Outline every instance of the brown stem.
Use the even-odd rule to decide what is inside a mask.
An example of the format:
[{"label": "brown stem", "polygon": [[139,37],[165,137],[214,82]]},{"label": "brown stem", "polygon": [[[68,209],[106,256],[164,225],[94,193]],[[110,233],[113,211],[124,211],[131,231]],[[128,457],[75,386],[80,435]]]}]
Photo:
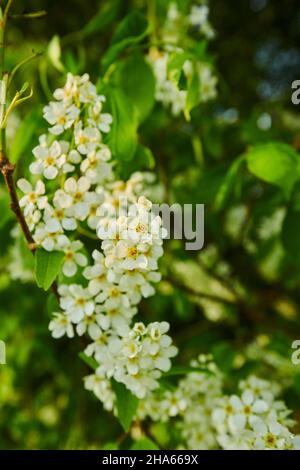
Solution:
[{"label": "brown stem", "polygon": [[[3,152],[0,155],[0,170],[3,175],[5,183],[9,193],[10,199],[10,206],[16,217],[18,223],[25,237],[29,250],[34,254],[36,249],[36,245],[28,226],[23,213],[19,204],[14,181],[14,176],[15,165],[11,163]],[[56,282],[54,282],[51,287],[52,291],[59,301],[59,296]]]},{"label": "brown stem", "polygon": [[29,249],[34,252],[35,250],[35,243],[30,231],[26,222],[22,211],[20,207],[16,192],[15,187],[13,176],[15,168],[15,165],[11,164],[3,153],[0,157],[0,168],[4,178],[10,197],[11,202],[10,206],[12,210],[16,216],[18,222],[26,239]]}]

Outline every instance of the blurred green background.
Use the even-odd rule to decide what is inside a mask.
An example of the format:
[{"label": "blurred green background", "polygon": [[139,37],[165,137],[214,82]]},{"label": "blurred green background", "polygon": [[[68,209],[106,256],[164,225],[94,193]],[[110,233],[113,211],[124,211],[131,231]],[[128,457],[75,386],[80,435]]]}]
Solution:
[{"label": "blurred green background", "polygon": [[[277,1],[259,0],[212,0],[210,18],[217,35],[209,46],[219,76],[218,99],[193,111],[191,124],[180,118],[173,121],[166,110],[157,105],[140,130],[143,142],[151,148],[156,160],[155,171],[163,181],[167,178],[172,201],[183,203],[206,203],[205,249],[201,253],[185,251],[179,242],[168,242],[163,270],[165,277],[155,297],[143,302],[140,311],[144,320],[167,319],[172,325],[171,333],[180,349],[179,363],[184,364],[201,352],[212,352],[219,365],[234,377],[241,377],[251,370],[269,372],[280,381],[288,381],[287,400],[299,419],[300,375],[290,361],[292,339],[300,339],[300,264],[299,221],[295,218],[285,230],[291,243],[282,243],[282,222],[289,204],[278,190],[241,171],[232,185],[233,190],[222,211],[216,210],[215,200],[230,164],[252,144],[279,139],[300,150],[300,125],[299,110],[291,104],[291,82],[300,77],[300,3],[296,0]],[[83,388],[82,378],[90,371],[77,356],[82,347],[80,338],[53,340],[48,330],[50,315],[49,298],[31,282],[32,260],[23,245],[15,257],[12,252],[14,220],[4,208],[8,203],[1,179],[0,184],[0,338],[7,344],[7,365],[0,365],[0,449],[100,448],[109,441],[115,442],[122,431],[115,418],[103,411],[101,404]],[[15,0],[13,11],[46,9],[48,16],[34,20],[15,20],[10,27],[7,66],[11,67],[34,50],[45,52],[54,35],[60,36],[64,62],[73,72],[88,72],[96,82],[101,72],[101,56],[107,48],[116,25],[133,8],[147,13],[148,3],[143,0],[101,1]],[[41,107],[49,100],[49,93],[61,83],[61,77],[46,54],[29,64],[18,74],[16,86],[27,80],[34,85],[34,97],[19,113],[10,125],[20,132],[8,143],[14,153],[23,142],[17,175],[23,174],[38,136],[45,126],[41,117]],[[91,22],[98,11],[108,11],[106,22],[99,27]],[[235,299],[232,289],[240,293],[242,300],[233,305],[225,301]],[[158,11],[162,16],[169,2],[158,0]],[[224,303],[208,299],[200,293],[224,297]],[[23,279],[11,279],[20,271]],[[252,343],[253,351],[247,351]]]}]

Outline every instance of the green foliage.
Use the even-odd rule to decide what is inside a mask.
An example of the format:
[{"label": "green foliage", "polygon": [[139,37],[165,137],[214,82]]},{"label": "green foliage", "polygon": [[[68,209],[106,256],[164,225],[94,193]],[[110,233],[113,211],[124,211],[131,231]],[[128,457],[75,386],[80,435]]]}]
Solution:
[{"label": "green foliage", "polygon": [[9,204],[10,204],[9,197],[5,189],[0,186],[0,215],[1,213],[0,220],[0,229],[5,226],[8,221],[13,218],[13,215],[10,209]]},{"label": "green foliage", "polygon": [[132,447],[131,446],[131,450],[158,450],[159,448],[153,441],[148,438],[143,438],[134,443]]},{"label": "green foliage", "polygon": [[121,5],[121,0],[114,0],[108,3],[101,4],[99,9],[97,13],[85,24],[83,28],[80,32],[83,38],[87,38],[97,33],[101,33],[107,26],[111,24],[116,17]]},{"label": "green foliage", "polygon": [[96,360],[91,357],[87,356],[85,353],[81,352],[79,354],[80,359],[84,361],[92,370],[96,370],[98,366],[98,364]]},{"label": "green foliage", "polygon": [[113,123],[110,135],[110,146],[114,157],[122,163],[124,161],[130,161],[133,157],[137,147],[137,116],[133,105],[130,100],[123,91],[117,88],[111,88],[110,93],[111,110],[113,117]]},{"label": "green foliage", "polygon": [[251,148],[247,154],[247,163],[249,171],[262,180],[280,187],[284,192],[286,196],[288,196],[300,175],[299,170],[299,165],[300,161],[298,153],[290,146],[279,142],[271,142],[273,143],[260,144]]},{"label": "green foliage", "polygon": [[149,31],[149,25],[147,20],[143,14],[138,11],[133,11],[126,16],[119,24],[112,38],[110,47],[102,58],[102,66],[104,71],[115,61],[119,54],[127,48],[136,44],[143,40]]},{"label": "green foliage", "polygon": [[[270,2],[259,12],[252,11],[247,2],[235,2],[234,16],[224,0],[212,2],[211,20],[216,32],[214,40],[207,40],[197,28],[180,23],[176,31],[180,49],[174,49],[170,32],[163,30],[168,4],[165,0],[147,1],[104,0],[100,2],[72,2],[72,8],[55,0],[46,0],[35,7],[47,9],[47,17],[34,21],[15,19],[8,34],[7,69],[12,70],[32,50],[45,50],[44,56],[21,67],[10,88],[11,97],[27,83],[35,89],[32,100],[14,110],[8,121],[8,149],[10,160],[17,165],[14,178],[27,177],[28,165],[34,159],[32,152],[45,125],[41,109],[51,98],[52,91],[63,83],[67,71],[79,74],[87,72],[107,97],[104,109],[113,114],[112,131],[107,139],[120,177],[126,179],[135,171],[152,170],[158,180],[146,188],[157,202],[205,204],[205,247],[199,252],[186,252],[183,239],[164,242],[165,254],[161,261],[162,281],[157,284],[156,295],[142,301],[136,320],[146,322],[168,320],[171,325],[170,333],[180,351],[171,370],[162,376],[159,390],[174,390],[178,382],[191,372],[206,372],[208,380],[212,372],[205,367],[191,367],[189,362],[201,353],[211,353],[222,372],[229,393],[236,393],[236,382],[252,373],[286,386],[285,398],[296,420],[295,433],[299,433],[300,368],[291,363],[291,343],[300,330],[300,242],[299,168],[300,130],[299,109],[290,103],[292,81],[299,73],[297,54],[299,2],[292,0],[286,4],[283,16],[281,2]],[[138,401],[122,384],[112,381],[121,429],[113,414],[104,411],[98,399],[82,388],[83,376],[94,373],[98,363],[82,351],[86,346],[84,338],[52,340],[48,328],[53,312],[59,312],[59,304],[54,294],[38,290],[34,279],[46,291],[57,277],[63,261],[62,254],[38,249],[34,258],[24,240],[17,233],[8,195],[1,175],[0,188],[0,339],[7,343],[7,364],[0,367],[1,449],[47,449],[60,448],[157,450],[157,442],[167,449],[177,448],[179,430],[168,423],[134,423]],[[176,89],[187,92],[185,112],[173,116],[170,107],[155,100],[155,80],[149,58],[151,52],[158,54],[168,51],[167,76]],[[196,70],[199,61],[216,68],[218,96],[214,101],[201,102],[201,82]],[[100,249],[98,241],[86,238],[84,233],[79,236],[91,250]],[[178,0],[179,10],[186,15],[194,1]],[[140,426],[143,437],[135,441],[135,428]],[[16,12],[27,8],[23,0],[15,8]],[[190,73],[185,73],[187,60],[191,63]]]},{"label": "green foliage", "polygon": [[149,114],[154,104],[154,100],[155,82],[152,70],[149,64],[145,60],[141,54],[132,54],[124,61],[120,65],[118,69],[118,85],[136,109],[137,117],[139,123],[143,122]]},{"label": "green foliage", "polygon": [[239,172],[241,167],[244,163],[245,159],[243,155],[234,161],[231,165],[223,181],[218,190],[216,197],[215,203],[217,209],[222,209],[230,199],[230,197],[234,189],[238,184],[239,180]]},{"label": "green foliage", "polygon": [[282,226],[282,239],[283,245],[286,251],[291,258],[294,262],[299,263],[300,259],[300,247],[299,243],[300,225],[300,211],[295,209],[291,207],[288,210]]},{"label": "green foliage", "polygon": [[54,251],[50,252],[45,250],[41,248],[38,248],[35,253],[35,274],[37,285],[45,290],[48,290],[55,280],[57,276],[61,269],[64,258],[64,253],[60,251]]},{"label": "green foliage", "polygon": [[139,401],[137,397],[132,394],[122,383],[116,382],[113,378],[111,381],[113,389],[116,395],[117,407],[118,418],[120,423],[126,433],[128,431],[132,422],[135,417],[136,412]]},{"label": "green foliage", "polygon": [[23,161],[27,158],[26,154],[30,154],[31,152],[30,144],[32,144],[33,138],[35,135],[37,130],[42,123],[41,113],[41,109],[39,106],[38,109],[34,109],[28,113],[18,128],[14,137],[10,150],[10,159],[13,163],[17,163],[21,156]]},{"label": "green foliage", "polygon": [[54,36],[50,42],[47,51],[49,59],[53,66],[60,72],[64,72],[65,69],[63,64],[61,60],[61,47],[60,40],[59,36]]}]

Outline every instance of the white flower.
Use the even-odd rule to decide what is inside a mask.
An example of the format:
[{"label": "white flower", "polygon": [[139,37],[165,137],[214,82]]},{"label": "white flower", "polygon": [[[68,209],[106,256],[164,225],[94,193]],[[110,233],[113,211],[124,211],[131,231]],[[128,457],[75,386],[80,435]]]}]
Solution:
[{"label": "white flower", "polygon": [[141,272],[137,269],[134,269],[123,272],[118,278],[118,283],[122,292],[130,292],[134,293],[134,298],[131,297],[134,304],[137,304],[141,299],[141,297],[148,297],[154,294],[154,289],[152,285],[147,281],[145,274]]},{"label": "white flower", "polygon": [[69,144],[64,141],[54,141],[49,147],[47,144],[45,135],[40,137],[40,145],[33,149],[33,153],[37,161],[31,163],[30,167],[30,171],[34,174],[42,174],[45,178],[50,180],[55,179],[59,172],[66,162],[66,153],[68,150]]},{"label": "white flower", "polygon": [[274,383],[257,377],[252,375],[245,380],[244,380],[239,383],[239,388],[242,390],[249,390],[253,393],[256,398],[261,398],[270,405],[274,402],[274,398],[279,394],[280,388],[277,383]]},{"label": "white flower", "polygon": [[109,411],[112,411],[115,399],[115,396],[112,390],[111,385],[109,380],[102,376],[98,374],[91,374],[91,375],[84,377],[84,385],[86,389],[92,391],[96,396],[103,404],[105,409]]},{"label": "white flower", "polygon": [[227,450],[253,450],[253,443],[255,438],[255,434],[253,431],[246,429],[248,430],[241,430],[240,432],[233,435],[229,434],[223,434],[217,435],[217,440],[222,449]]},{"label": "white flower", "polygon": [[57,249],[59,250],[62,245],[68,243],[68,238],[64,234],[62,229],[58,221],[54,219],[50,219],[44,224],[39,225],[36,229],[34,235],[34,239],[36,243],[41,245],[45,250],[50,251]]},{"label": "white flower", "polygon": [[231,405],[233,409],[233,414],[230,416],[228,421],[229,427],[233,433],[238,432],[246,426],[247,422],[251,422],[252,419],[256,417],[257,414],[265,413],[268,409],[268,404],[261,399],[256,399],[252,392],[248,390],[243,392],[241,398],[236,395],[232,395],[229,400]]},{"label": "white flower", "polygon": [[129,241],[125,240],[121,240],[116,244],[115,254],[117,259],[121,261],[120,268],[128,270],[139,269],[143,269],[147,268],[147,259],[144,254],[139,252],[137,246],[133,243]]},{"label": "white flower", "polygon": [[167,412],[168,416],[173,417],[184,412],[186,410],[187,406],[187,400],[180,389],[178,389],[173,392],[167,390],[162,400],[161,405],[162,410]]},{"label": "white flower", "polygon": [[18,180],[17,185],[20,189],[25,195],[19,200],[20,207],[24,208],[24,215],[26,216],[33,212],[37,208],[41,210],[46,208],[47,203],[47,196],[44,196],[45,192],[45,187],[44,183],[40,180],[36,183],[35,189],[34,190],[30,182],[23,178]]},{"label": "white flower", "polygon": [[88,122],[90,126],[97,126],[100,131],[104,133],[108,133],[113,120],[111,114],[107,113],[101,113],[102,107],[103,98],[99,100],[99,98],[89,109],[89,115]]},{"label": "white flower", "polygon": [[53,95],[56,100],[65,102],[66,104],[70,104],[75,101],[78,105],[81,85],[82,86],[89,81],[89,75],[85,74],[81,76],[75,76],[68,72],[66,82],[63,88],[59,88],[55,90]]},{"label": "white flower", "polygon": [[98,224],[100,219],[97,215],[97,211],[103,200],[101,194],[94,193],[94,202],[89,203],[89,207],[87,219],[87,224],[91,229],[96,230],[96,228]]},{"label": "white flower", "polygon": [[73,125],[77,118],[80,112],[78,108],[74,105],[68,106],[61,102],[50,102],[49,105],[44,107],[44,118],[53,126],[49,130],[53,135],[58,135],[62,133]]},{"label": "white flower", "polygon": [[97,320],[97,316],[94,314],[90,315],[85,315],[85,316],[76,326],[76,331],[79,336],[81,336],[86,333],[92,338],[97,337],[101,334],[101,329]]},{"label": "white flower", "polygon": [[196,5],[192,5],[190,13],[188,17],[189,23],[194,26],[202,26],[208,19],[209,9],[207,5],[202,5],[200,6]]},{"label": "white flower", "polygon": [[41,212],[38,210],[33,210],[33,211],[26,215],[25,220],[26,218],[26,222],[30,231],[33,231],[41,219]]},{"label": "white flower", "polygon": [[87,289],[85,289],[80,285],[72,284],[68,286],[66,285],[61,285],[58,290],[60,295],[60,304],[61,308],[65,311],[67,315],[73,323],[79,323],[83,319],[85,315],[92,315],[95,309],[95,305],[90,293]]},{"label": "white flower", "polygon": [[95,201],[97,197],[95,193],[89,191],[91,184],[89,180],[85,177],[81,177],[77,180],[72,177],[66,180],[64,184],[64,190],[57,190],[55,197],[59,204],[63,208],[71,208],[70,212],[76,219],[81,220],[85,220],[88,215],[89,211],[89,206]]},{"label": "white flower", "polygon": [[118,333],[124,335],[128,330],[128,326],[133,316],[137,313],[137,309],[133,307],[131,308],[120,306],[115,308],[107,309],[106,307],[97,305],[96,308],[96,312],[98,313],[97,318],[99,324],[106,329],[110,328],[114,329]]},{"label": "white flower", "polygon": [[277,422],[273,420],[269,422],[265,422],[261,419],[258,418],[253,422],[252,427],[255,433],[255,437],[253,447],[253,449],[258,450],[281,449],[281,450],[290,448],[290,450],[293,446],[292,436],[288,429]]},{"label": "white flower", "polygon": [[171,366],[171,362],[169,358],[175,356],[178,352],[177,348],[172,345],[172,341],[170,336],[163,334],[169,330],[169,324],[166,322],[155,322],[148,325],[148,334],[147,338],[143,341],[143,347],[148,357],[151,357],[154,367],[160,370],[165,371],[169,370]]},{"label": "white flower", "polygon": [[90,335],[93,342],[88,345],[85,349],[85,354],[90,357],[93,356],[98,357],[106,353],[109,340],[111,336],[111,331],[106,331],[102,325],[100,331],[92,331]]},{"label": "white flower", "polygon": [[259,414],[264,413],[269,409],[268,404],[261,399],[256,399],[252,392],[249,390],[245,390],[242,394],[241,398],[236,395],[232,395],[228,398],[223,398],[223,405],[217,407],[213,414],[213,418],[217,427],[222,430],[226,427],[226,418],[227,420],[228,427],[231,433],[237,433],[246,428],[247,423],[251,423]]},{"label": "white flower", "polygon": [[174,83],[168,79],[167,74],[167,66],[169,58],[168,53],[162,53],[162,54],[149,57],[149,61],[152,66],[156,81],[155,97],[157,101],[162,102],[165,107],[171,106],[172,114],[175,116],[179,115],[181,111],[185,108],[187,94],[186,90],[182,90],[178,89]]},{"label": "white flower", "polygon": [[216,85],[217,87],[217,78],[212,74],[211,69],[207,66],[203,64],[201,64],[198,68],[199,77],[200,81],[200,96],[201,102],[205,102],[207,101],[215,98],[217,94]]},{"label": "white flower", "polygon": [[104,303],[104,308],[108,309],[112,309],[120,307],[124,307],[126,308],[130,306],[130,302],[128,296],[120,290],[119,286],[114,284],[109,283],[109,284],[102,287],[102,291],[95,299],[97,303]]},{"label": "white flower", "polygon": [[108,147],[102,144],[101,146],[87,154],[86,158],[82,162],[80,168],[82,173],[83,173],[89,178],[92,183],[99,183],[102,181],[110,179],[112,172],[112,168],[110,164],[106,163],[111,157],[111,153]]},{"label": "white flower", "polygon": [[101,140],[101,135],[98,129],[91,127],[87,127],[83,128],[82,121],[80,121],[75,127],[74,134],[78,152],[83,155],[87,155],[89,153],[94,151],[99,144]]},{"label": "white flower", "polygon": [[83,272],[84,277],[89,280],[88,288],[92,295],[97,295],[102,289],[108,288],[109,284],[107,278],[107,269],[105,265],[105,260],[103,254],[96,250],[93,250],[92,256],[95,262],[94,266],[87,266]]},{"label": "white flower", "polygon": [[52,333],[53,338],[59,338],[65,335],[65,334],[70,338],[74,337],[74,332],[72,324],[70,318],[66,315],[62,313],[54,313],[54,319],[50,321],[49,328]]},{"label": "white flower", "polygon": [[59,193],[56,192],[53,198],[53,206],[48,204],[45,211],[44,217],[46,224],[50,221],[52,223],[58,222],[59,230],[75,230],[77,227],[77,223],[74,217],[70,208],[64,208],[60,203]]},{"label": "white flower", "polygon": [[61,249],[65,252],[64,262],[62,270],[65,276],[70,277],[74,276],[76,274],[78,266],[83,267],[87,265],[87,257],[80,252],[77,252],[83,248],[83,243],[78,240],[70,241],[66,244],[60,245]]}]

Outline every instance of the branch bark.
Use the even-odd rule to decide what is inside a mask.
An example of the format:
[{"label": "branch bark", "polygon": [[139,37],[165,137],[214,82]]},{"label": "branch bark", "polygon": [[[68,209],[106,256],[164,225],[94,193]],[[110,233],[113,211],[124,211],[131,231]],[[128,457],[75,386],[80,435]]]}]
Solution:
[{"label": "branch bark", "polygon": [[[14,175],[15,165],[11,163],[5,154],[2,151],[0,154],[0,170],[4,178],[5,184],[7,188],[10,198],[10,206],[16,217],[18,223],[23,233],[27,243],[29,250],[34,254],[36,249],[36,245],[28,226],[21,208],[19,202],[16,191],[14,180]],[[59,296],[56,282],[54,282],[51,287],[52,291],[59,301]]]}]

